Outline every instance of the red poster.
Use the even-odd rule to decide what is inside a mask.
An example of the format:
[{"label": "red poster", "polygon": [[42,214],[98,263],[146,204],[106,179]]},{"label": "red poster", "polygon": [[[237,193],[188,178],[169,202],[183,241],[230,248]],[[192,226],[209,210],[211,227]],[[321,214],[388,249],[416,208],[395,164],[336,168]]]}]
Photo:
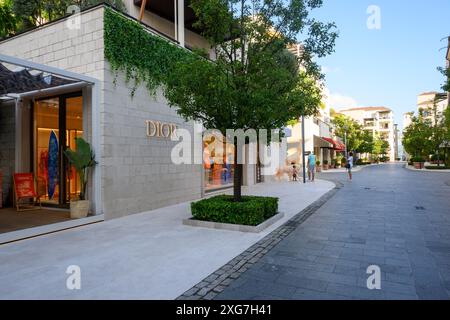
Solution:
[{"label": "red poster", "polygon": [[15,190],[17,199],[31,197],[35,197],[36,195],[34,184],[34,179],[32,174],[30,173],[17,173],[19,174],[14,174],[14,178]]}]

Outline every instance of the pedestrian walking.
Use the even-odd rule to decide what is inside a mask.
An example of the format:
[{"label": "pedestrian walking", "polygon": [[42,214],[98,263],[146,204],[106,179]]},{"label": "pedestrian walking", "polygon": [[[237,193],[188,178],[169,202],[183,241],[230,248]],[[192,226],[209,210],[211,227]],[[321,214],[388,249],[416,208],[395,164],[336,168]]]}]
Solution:
[{"label": "pedestrian walking", "polygon": [[293,181],[297,181],[298,170],[297,169],[294,163],[291,165],[293,165],[292,172],[292,177]]},{"label": "pedestrian walking", "polygon": [[308,177],[309,181],[314,182],[315,176],[316,158],[316,157],[314,154],[314,152],[311,152],[308,157]]},{"label": "pedestrian walking", "polygon": [[353,152],[350,152],[350,153],[347,159],[346,167],[348,174],[349,179],[350,181],[352,180],[352,176],[353,160],[354,162],[353,156]]}]

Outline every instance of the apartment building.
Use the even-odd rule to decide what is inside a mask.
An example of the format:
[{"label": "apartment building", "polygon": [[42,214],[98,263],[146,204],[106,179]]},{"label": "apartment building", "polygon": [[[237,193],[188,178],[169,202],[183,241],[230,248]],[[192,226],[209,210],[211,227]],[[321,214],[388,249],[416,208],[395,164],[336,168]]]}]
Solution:
[{"label": "apartment building", "polygon": [[[337,153],[344,153],[345,149],[345,145],[340,138],[335,136],[334,132],[334,128],[331,122],[330,107],[324,105],[315,116],[307,117],[304,118],[304,150],[305,154],[312,152],[316,155],[316,159],[323,165],[325,160],[331,165],[331,160],[336,158]],[[281,165],[288,165],[292,163],[302,165],[302,124],[302,118],[296,123],[288,126],[289,135],[286,139],[286,157],[282,159]]]},{"label": "apartment building", "polygon": [[366,130],[372,133],[374,137],[378,136],[389,143],[389,150],[388,152],[390,161],[395,161],[398,157],[398,138],[396,138],[396,125],[394,122],[394,115],[392,110],[386,107],[370,106],[368,107],[358,107],[338,110],[338,112],[351,118],[358,122]]},{"label": "apartment building", "polygon": [[[437,121],[436,117],[439,118],[443,115],[444,110],[448,107],[448,97],[447,93],[439,93],[434,91],[432,92],[425,92],[418,95],[417,100],[417,112],[422,111],[424,118],[431,121],[431,123],[435,123]],[[436,105],[436,111],[433,109]]]}]

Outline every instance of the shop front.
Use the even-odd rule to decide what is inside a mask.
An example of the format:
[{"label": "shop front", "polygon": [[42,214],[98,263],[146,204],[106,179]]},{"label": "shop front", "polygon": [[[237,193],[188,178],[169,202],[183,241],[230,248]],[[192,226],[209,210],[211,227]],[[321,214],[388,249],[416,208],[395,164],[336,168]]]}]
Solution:
[{"label": "shop front", "polygon": [[41,200],[45,206],[68,207],[70,200],[74,200],[78,198],[80,193],[80,181],[74,167],[68,163],[68,159],[63,155],[66,149],[76,150],[75,138],[83,136],[83,100],[82,91],[37,99],[31,103],[33,128],[32,139],[32,172],[36,172],[37,188],[42,195]]},{"label": "shop front", "polygon": [[[85,76],[57,69],[9,56],[0,55],[0,176],[1,207],[0,212],[0,243],[38,234],[62,229],[103,219],[98,204],[95,200],[99,198],[95,191],[99,173],[92,174],[91,190],[89,195],[93,203],[90,217],[85,220],[71,220],[68,208],[71,200],[79,199],[80,183],[77,173],[64,154],[68,148],[76,151],[75,138],[82,137],[94,144],[99,140],[92,136],[93,129],[88,125],[93,123],[91,108],[94,87],[97,80]],[[30,197],[23,197],[25,189]]]}]

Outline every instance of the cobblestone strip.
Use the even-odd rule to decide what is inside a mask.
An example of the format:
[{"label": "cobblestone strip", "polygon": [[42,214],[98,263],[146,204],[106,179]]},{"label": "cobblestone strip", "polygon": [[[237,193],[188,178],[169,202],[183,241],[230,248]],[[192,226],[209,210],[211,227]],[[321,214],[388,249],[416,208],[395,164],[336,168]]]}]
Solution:
[{"label": "cobblestone strip", "polygon": [[311,204],[285,223],[276,229],[242,253],[204,279],[193,287],[182,294],[175,300],[211,300],[224,290],[229,285],[258,261],[282,240],[286,237],[331,198],[344,185],[338,181],[333,181],[336,186],[316,201]]}]

